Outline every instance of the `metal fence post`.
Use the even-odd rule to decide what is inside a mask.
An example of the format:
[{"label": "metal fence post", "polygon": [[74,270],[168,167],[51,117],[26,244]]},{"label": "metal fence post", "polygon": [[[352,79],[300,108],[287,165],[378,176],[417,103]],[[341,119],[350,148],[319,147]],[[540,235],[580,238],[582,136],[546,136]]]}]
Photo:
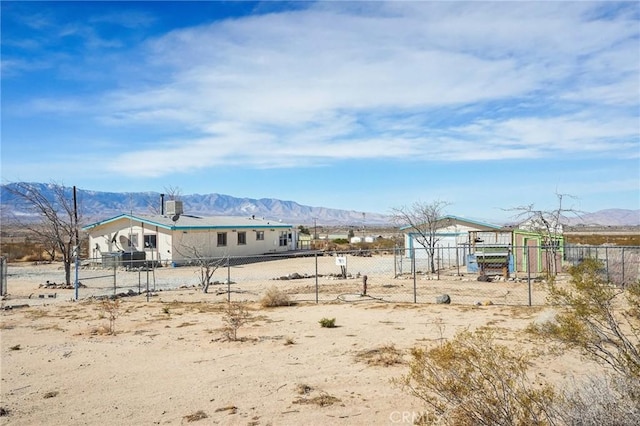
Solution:
[{"label": "metal fence post", "polygon": [[227,288],[228,298],[228,302],[230,302],[230,298],[231,292],[230,287],[231,289],[231,280],[230,275],[231,277],[230,270],[230,259],[231,258],[227,257]]},{"label": "metal fence post", "polygon": [[605,252],[606,266],[606,270],[607,282],[610,282],[609,263],[608,248],[609,247],[605,246]]},{"label": "metal fence post", "polygon": [[116,296],[117,290],[117,266],[116,262],[114,262],[113,275],[114,294],[114,298]]},{"label": "metal fence post", "polygon": [[527,275],[528,289],[528,305],[532,307],[532,296],[531,277],[530,264],[529,255],[530,257],[529,245],[527,245],[525,250],[526,254]]},{"label": "metal fence post", "polygon": [[79,293],[79,246],[75,246],[74,249],[75,253],[75,271],[74,292],[74,301],[78,301],[79,296],[78,291]]},{"label": "metal fence post", "polygon": [[397,278],[398,274],[397,273],[397,251],[398,249],[396,245],[394,248],[393,254],[394,252],[394,278]]},{"label": "metal fence post", "polygon": [[625,250],[624,245],[621,249],[622,253],[621,254],[622,261],[621,259],[622,272],[622,276],[621,278],[622,284],[622,286],[625,286],[626,282],[625,281]]},{"label": "metal fence post", "polygon": [[318,254],[316,250],[315,255],[315,288],[316,304],[320,303],[319,302],[319,291],[318,272]]},{"label": "metal fence post", "polygon": [[4,296],[6,295],[8,290],[7,287],[7,276],[8,268],[7,264],[8,262],[8,258],[3,256],[1,257],[0,258],[0,296]]},{"label": "metal fence post", "polygon": [[416,249],[412,250],[412,256],[411,261],[412,265],[413,283],[414,303],[417,303],[417,280],[416,275],[417,277],[416,270],[416,260],[415,253]]}]

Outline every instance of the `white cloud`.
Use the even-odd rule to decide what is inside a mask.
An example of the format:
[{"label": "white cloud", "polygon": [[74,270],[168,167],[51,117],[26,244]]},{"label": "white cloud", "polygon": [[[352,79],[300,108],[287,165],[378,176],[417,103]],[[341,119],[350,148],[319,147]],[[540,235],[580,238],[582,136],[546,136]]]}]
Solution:
[{"label": "white cloud", "polygon": [[[109,162],[109,168],[128,175],[155,176],[187,170],[234,164],[250,167],[290,167],[325,164],[344,159],[394,158],[478,161],[494,159],[541,158],[562,155],[628,157],[637,151],[639,85],[638,20],[621,6],[583,2],[418,2],[362,3],[319,2],[303,10],[279,12],[214,22],[208,25],[178,29],[145,43],[133,52],[140,74],[117,75],[119,88],[89,105],[69,99],[32,103],[41,109],[69,111],[98,110],[104,126],[173,127],[172,137],[149,144],[138,143]],[[174,134],[190,133],[179,141]],[[143,15],[134,19],[151,19]]]}]

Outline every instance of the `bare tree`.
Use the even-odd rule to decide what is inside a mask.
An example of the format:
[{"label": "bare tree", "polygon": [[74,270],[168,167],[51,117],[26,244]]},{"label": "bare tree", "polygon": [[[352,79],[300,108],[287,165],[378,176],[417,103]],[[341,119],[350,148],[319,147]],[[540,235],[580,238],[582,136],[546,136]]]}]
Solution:
[{"label": "bare tree", "polygon": [[407,228],[412,231],[417,242],[426,249],[430,264],[431,272],[436,273],[435,262],[435,255],[437,244],[441,238],[438,234],[437,230],[448,225],[444,220],[443,210],[451,204],[442,200],[437,200],[429,203],[423,202],[415,202],[409,207],[404,207],[392,209],[392,220],[399,226]]},{"label": "bare tree", "polygon": [[164,190],[168,200],[178,200],[182,197],[182,192],[181,188],[172,186],[171,185],[169,186],[164,188]]},{"label": "bare tree", "polygon": [[545,253],[546,267],[548,276],[556,276],[558,265],[558,254],[560,250],[560,241],[563,231],[563,225],[569,224],[569,215],[579,216],[580,212],[575,209],[566,207],[563,203],[566,198],[576,198],[571,195],[567,194],[556,193],[558,203],[556,208],[552,210],[544,210],[536,209],[533,204],[511,208],[507,210],[518,212],[515,217],[519,221],[523,223],[522,227],[538,234],[542,237],[542,247]]},{"label": "bare tree", "polygon": [[36,235],[47,251],[52,256],[59,251],[64,265],[66,285],[71,285],[71,264],[74,258],[74,248],[79,244],[78,237],[78,224],[80,220],[74,204],[72,189],[56,183],[49,184],[50,196],[34,184],[21,182],[5,185],[5,190],[17,197],[19,206],[34,214],[38,220],[34,222],[30,222],[16,218],[15,219],[20,226]]},{"label": "bare tree", "polygon": [[164,206],[162,205],[165,201],[165,198],[170,201],[179,200],[182,196],[182,191],[179,187],[169,186],[164,188],[164,192],[156,195],[160,196],[160,204],[155,195],[147,195],[145,202],[150,213],[156,215],[162,214],[160,213],[164,211]]},{"label": "bare tree", "polygon": [[197,265],[200,269],[200,274],[199,279],[201,288],[203,293],[207,293],[214,273],[221,267],[227,264],[229,256],[213,257],[209,254],[200,246],[195,244],[183,245],[181,249],[176,251],[189,260],[190,263]]}]

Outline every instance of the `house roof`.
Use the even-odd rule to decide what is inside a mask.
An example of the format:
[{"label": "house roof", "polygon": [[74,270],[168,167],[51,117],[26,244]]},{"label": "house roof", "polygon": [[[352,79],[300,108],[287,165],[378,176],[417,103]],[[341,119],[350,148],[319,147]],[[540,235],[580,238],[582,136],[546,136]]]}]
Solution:
[{"label": "house roof", "polygon": [[90,230],[114,222],[124,220],[130,220],[171,230],[207,229],[236,228],[249,228],[253,229],[258,228],[291,228],[292,225],[282,223],[276,220],[251,217],[229,216],[221,216],[203,217],[188,215],[179,215],[175,221],[172,219],[176,216],[166,215],[142,215],[122,214],[114,217],[90,224],[82,228],[84,230]]},{"label": "house roof", "polygon": [[[460,217],[452,215],[446,215],[439,219],[439,222],[448,220],[456,223],[485,228],[495,229],[496,230],[503,229],[503,226],[491,224]],[[400,230],[404,230],[414,228],[408,224],[407,226],[401,227]],[[444,228],[448,226],[448,223],[441,227]]]}]

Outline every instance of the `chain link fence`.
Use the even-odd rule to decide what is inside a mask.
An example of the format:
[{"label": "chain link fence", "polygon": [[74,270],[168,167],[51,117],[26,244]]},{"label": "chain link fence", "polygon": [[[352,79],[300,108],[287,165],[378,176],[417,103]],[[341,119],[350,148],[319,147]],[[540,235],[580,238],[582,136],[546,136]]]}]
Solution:
[{"label": "chain link fence", "polygon": [[[512,248],[505,264],[489,273],[477,264],[467,246],[455,247],[440,247],[431,255],[425,250],[368,250],[324,252],[306,251],[286,254],[210,259],[194,259],[191,265],[175,267],[144,262],[127,264],[116,262],[99,266],[91,262],[85,262],[78,275],[80,283],[79,297],[146,294],[151,295],[162,291],[181,288],[200,291],[205,264],[212,265],[208,293],[202,297],[223,301],[259,301],[270,287],[275,287],[288,295],[292,301],[323,302],[339,301],[357,302],[374,300],[405,303],[438,303],[448,298],[453,304],[545,305],[547,300],[545,273],[532,272],[532,262],[539,261],[540,253],[537,247]],[[581,247],[565,247],[563,261],[565,267],[576,263],[585,258],[592,257],[602,261],[608,278],[613,283],[622,287],[640,279],[640,247]],[[514,265],[513,259],[518,251],[524,256],[518,265]]]},{"label": "chain link fence", "polygon": [[573,265],[577,264],[584,259],[591,258],[601,261],[608,281],[618,286],[624,287],[640,280],[640,247],[632,246],[628,247],[592,246],[574,245],[567,245],[564,250],[565,254],[565,263]]}]

